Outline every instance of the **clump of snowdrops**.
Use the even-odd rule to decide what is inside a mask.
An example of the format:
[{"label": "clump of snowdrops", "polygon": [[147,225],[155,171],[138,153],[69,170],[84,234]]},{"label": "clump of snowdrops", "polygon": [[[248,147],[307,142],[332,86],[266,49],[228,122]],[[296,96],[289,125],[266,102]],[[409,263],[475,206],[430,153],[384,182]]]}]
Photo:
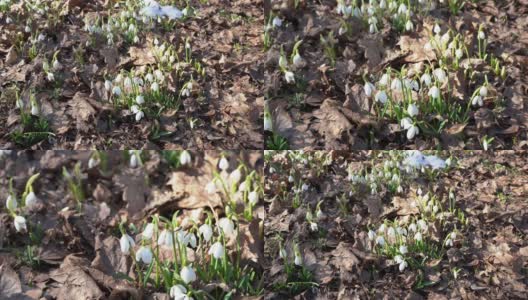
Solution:
[{"label": "clump of snowdrops", "polygon": [[13,187],[13,178],[9,179],[9,183],[8,196],[5,205],[8,212],[13,218],[14,226],[17,232],[28,232],[28,223],[26,219],[23,214],[29,209],[37,204],[38,200],[33,188],[33,184],[39,176],[40,174],[38,173],[31,176],[26,183],[24,192],[20,195],[17,194]]}]

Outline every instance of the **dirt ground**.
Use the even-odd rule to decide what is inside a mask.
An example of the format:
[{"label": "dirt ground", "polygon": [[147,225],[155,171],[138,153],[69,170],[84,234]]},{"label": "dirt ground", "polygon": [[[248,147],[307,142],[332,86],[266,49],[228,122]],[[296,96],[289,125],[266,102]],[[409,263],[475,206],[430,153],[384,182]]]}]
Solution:
[{"label": "dirt ground", "polygon": [[[403,179],[401,192],[395,191],[378,181],[377,193],[372,194],[368,186],[360,185],[353,189],[346,170],[383,170],[384,163],[390,156],[388,152],[378,151],[352,152],[306,152],[300,155],[280,151],[266,156],[266,196],[265,247],[267,288],[265,299],[525,299],[527,291],[528,245],[526,237],[528,233],[528,170],[526,166],[528,152],[500,151],[493,153],[470,151],[434,152],[442,159],[450,158],[457,164],[430,178],[424,173],[416,177]],[[377,253],[366,232],[383,224],[390,226],[392,221],[404,223],[416,218],[419,209],[411,205],[419,189],[440,199],[438,216],[444,216],[444,221],[439,217],[428,227],[432,233],[432,243],[442,247],[442,237],[457,227],[453,246],[445,246],[437,255],[417,253],[409,243],[407,257],[409,265],[401,272],[388,253]],[[301,280],[298,276],[287,279],[285,264],[292,259],[292,247],[295,243],[299,246],[304,268],[312,275]],[[318,229],[312,231],[307,212],[314,213],[319,202],[322,216],[316,222]],[[295,188],[300,180],[309,187],[300,194],[300,204],[295,209]],[[450,191],[454,193],[458,217],[454,217],[447,209]],[[278,254],[282,246],[289,256],[285,260]],[[295,274],[301,274],[301,267],[295,265]],[[291,174],[293,182],[288,179]]]},{"label": "dirt ground", "polygon": [[[261,47],[263,17],[260,7],[262,1],[218,1],[160,1],[161,4],[172,4],[183,10],[188,3],[194,10],[194,16],[175,21],[174,27],[168,29],[158,24],[154,28],[140,29],[138,43],[128,43],[116,35],[114,45],[108,45],[98,37],[90,44],[94,36],[85,30],[85,18],[105,18],[110,14],[114,16],[127,9],[124,1],[77,1],[57,2],[63,10],[56,25],[44,25],[53,20],[52,11],[41,16],[21,5],[13,5],[6,11],[0,10],[0,125],[0,145],[2,149],[28,148],[39,149],[263,149],[262,120],[263,102],[262,89],[264,78],[262,64],[258,63],[264,54]],[[192,74],[193,86],[190,96],[182,100],[178,107],[164,109],[160,114],[155,107],[138,123],[129,109],[119,109],[109,103],[104,86],[105,79],[112,79],[119,73],[134,69],[156,67],[150,50],[155,39],[181,50],[189,38],[194,62],[200,64],[205,73],[198,77],[195,65],[184,65],[182,73],[174,72],[166,76],[171,78],[170,88],[177,93]],[[53,133],[35,142],[20,143],[10,135],[21,128],[20,112],[15,106],[15,88],[24,101],[29,104],[29,94],[33,92],[39,105],[40,114],[49,124],[47,131]],[[46,59],[50,63],[55,52],[62,67],[54,75],[54,83],[47,80],[42,64]],[[30,57],[31,43],[41,33],[43,40],[35,43],[37,53]],[[177,60],[182,61],[186,55],[178,49]],[[115,8],[114,4],[120,2],[122,6]],[[31,32],[24,32],[27,24]],[[42,3],[56,3],[48,0]]]}]

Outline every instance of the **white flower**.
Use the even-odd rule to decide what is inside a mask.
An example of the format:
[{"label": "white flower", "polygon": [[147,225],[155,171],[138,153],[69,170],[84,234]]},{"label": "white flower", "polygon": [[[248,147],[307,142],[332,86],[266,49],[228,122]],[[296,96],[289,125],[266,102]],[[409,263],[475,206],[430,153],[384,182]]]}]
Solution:
[{"label": "white flower", "polygon": [[211,181],[206,185],[206,190],[208,194],[215,194],[216,192],[216,185],[214,181],[215,180]]},{"label": "white flower", "polygon": [[386,104],[388,100],[388,97],[385,91],[378,91],[375,96],[376,101],[377,101],[383,104]]},{"label": "white flower", "polygon": [[27,33],[31,32],[31,28],[27,25],[25,27],[25,32]]},{"label": "white flower", "polygon": [[184,283],[188,284],[191,282],[195,281],[197,278],[195,272],[193,268],[189,266],[186,266],[182,268],[180,272],[180,276],[184,282]]},{"label": "white flower", "polygon": [[455,238],[456,240],[456,235],[457,237],[456,232],[453,231],[450,235],[450,238],[454,240]]},{"label": "white flower", "polygon": [[285,259],[287,258],[287,253],[286,249],[281,247],[279,251],[279,254],[280,258]]},{"label": "white flower", "polygon": [[449,247],[452,247],[453,245],[453,240],[449,238],[445,241],[445,245]]},{"label": "white flower", "polygon": [[6,206],[8,210],[12,211],[16,209],[18,205],[18,204],[15,198],[10,195],[7,198],[6,202]]},{"label": "white flower", "polygon": [[34,103],[31,103],[31,114],[35,116],[38,116],[39,114],[39,110],[38,106]]},{"label": "white flower", "polygon": [[419,232],[418,232],[414,235],[414,239],[417,241],[422,241],[422,234]]},{"label": "white flower", "polygon": [[106,91],[108,92],[109,91],[112,89],[112,84],[110,80],[105,80],[104,86]]},{"label": "white flower", "polygon": [[117,96],[120,96],[121,94],[121,88],[118,86],[114,86],[112,90],[112,93]]},{"label": "white flower", "polygon": [[412,140],[415,136],[419,134],[419,128],[417,126],[413,125],[412,126],[408,128],[407,133],[406,135],[408,140]]},{"label": "white flower", "polygon": [[25,206],[27,207],[31,207],[36,204],[37,200],[37,198],[34,192],[32,190],[26,197],[25,202]]},{"label": "white flower", "polygon": [[234,234],[235,232],[235,226],[232,220],[224,217],[225,218],[220,219],[218,223],[218,225],[224,233],[225,234],[228,236],[230,236]]},{"label": "white flower", "polygon": [[478,39],[483,40],[487,37],[486,36],[484,32],[479,30],[478,35]]},{"label": "white flower", "polygon": [[489,146],[488,140],[486,139],[484,139],[483,142],[483,148],[486,152],[488,150]]},{"label": "white flower", "polygon": [[403,117],[400,123],[401,127],[406,130],[410,128],[413,124],[411,119],[407,117],[404,118]]},{"label": "white flower", "polygon": [[159,89],[159,84],[157,82],[153,82],[155,83],[152,83],[151,88],[152,91],[157,92]]},{"label": "white flower", "polygon": [[407,6],[403,3],[402,2],[398,8],[398,14],[402,14],[402,15],[407,13]]},{"label": "white flower", "polygon": [[249,193],[248,198],[250,204],[255,205],[257,204],[259,200],[259,196],[257,191],[253,191]]},{"label": "white flower", "polygon": [[20,216],[15,216],[14,221],[14,225],[17,232],[26,231],[27,231],[26,219],[24,217]]},{"label": "white flower", "polygon": [[136,122],[139,122],[144,116],[144,115],[143,111],[139,110],[135,113],[135,118]]},{"label": "white flower", "polygon": [[198,230],[199,232],[203,237],[206,242],[210,241],[211,237],[212,237],[213,233],[211,226],[207,224],[204,224],[200,226]]},{"label": "white flower", "polygon": [[444,82],[448,79],[447,78],[446,74],[444,70],[440,68],[438,68],[433,71],[433,73],[434,77],[439,81],[443,83]]},{"label": "white flower", "polygon": [[410,224],[408,228],[409,228],[409,231],[416,232],[417,228],[415,223],[411,223],[413,224]]},{"label": "white flower", "polygon": [[315,231],[314,232],[318,230],[318,226],[317,223],[313,222],[310,222],[310,227],[311,231]]},{"label": "white flower", "polygon": [[136,261],[138,262],[142,262],[145,264],[149,264],[151,263],[153,258],[153,254],[150,248],[146,247],[147,246],[142,246],[136,253]]},{"label": "white flower", "polygon": [[369,82],[366,82],[364,86],[364,91],[367,96],[367,97],[371,97],[371,96],[375,90],[375,88],[373,84]]},{"label": "white flower", "polygon": [[189,152],[185,150],[181,152],[180,157],[180,162],[182,165],[186,165],[191,163],[191,156]]},{"label": "white flower", "polygon": [[404,260],[402,260],[399,264],[399,271],[401,272],[405,271],[404,270],[407,266],[408,265],[406,261]]},{"label": "white flower", "polygon": [[153,82],[154,80],[153,74],[152,73],[148,73],[145,77],[146,80],[150,82]]},{"label": "white flower", "polygon": [[140,105],[144,103],[145,101],[143,96],[141,95],[137,95],[135,100],[138,105]]},{"label": "white flower", "polygon": [[429,90],[428,95],[435,99],[438,99],[440,96],[440,91],[438,87],[434,86]]},{"label": "white flower", "polygon": [[484,98],[487,96],[488,92],[488,90],[486,86],[482,86],[479,91],[480,96]]},{"label": "white flower", "polygon": [[225,253],[225,251],[224,246],[219,242],[215,242],[210,248],[208,252],[208,254],[213,256],[214,258],[219,259],[223,258]]},{"label": "white flower", "polygon": [[175,285],[171,287],[170,292],[170,297],[174,299],[175,300],[181,300],[185,299],[187,291],[185,287],[181,285]]},{"label": "white flower", "polygon": [[120,247],[121,251],[124,255],[128,255],[130,253],[130,249],[135,246],[135,243],[131,236],[127,235],[129,234],[124,234],[120,239]]},{"label": "white flower", "polygon": [[222,171],[226,171],[228,169],[229,165],[229,164],[226,158],[224,157],[222,157],[219,162],[219,167]]},{"label": "white flower", "polygon": [[393,238],[395,237],[396,232],[394,228],[395,227],[389,227],[387,231],[387,233],[388,237],[392,239]]},{"label": "white flower", "polygon": [[58,69],[62,68],[62,66],[58,60],[54,60],[53,63],[53,69],[56,70],[60,70]]},{"label": "white flower", "polygon": [[407,31],[412,31],[414,28],[414,26],[412,22],[410,21],[412,20],[408,20],[405,25],[406,32]]},{"label": "white flower", "polygon": [[417,223],[421,230],[424,231],[424,232],[428,230],[428,226],[425,220],[421,219],[417,221]]},{"label": "white flower", "polygon": [[373,241],[376,237],[376,234],[373,230],[369,230],[368,235],[369,240]]},{"label": "white flower", "polygon": [[407,113],[408,113],[410,117],[414,117],[414,116],[418,115],[419,111],[417,106],[414,104],[410,104],[407,109]]},{"label": "white flower", "polygon": [[277,16],[275,16],[272,22],[273,27],[281,27],[282,25],[282,20]]},{"label": "white flower", "polygon": [[154,224],[152,223],[148,223],[142,233],[142,239],[144,240],[148,240],[152,239],[152,238],[154,231]]},{"label": "white flower", "polygon": [[287,83],[295,83],[295,78],[294,73],[290,71],[286,71],[285,74],[285,79]]},{"label": "white flower", "polygon": [[427,73],[426,73],[421,76],[420,81],[425,84],[425,85],[429,87],[430,86],[432,82],[431,80],[431,76]]},{"label": "white flower", "polygon": [[301,256],[299,255],[295,255],[294,261],[295,265],[300,266],[302,266],[303,262],[303,260]]},{"label": "white flower", "polygon": [[441,29],[439,25],[437,24],[435,24],[434,29],[433,28],[435,34],[439,34],[441,31]]},{"label": "white flower", "polygon": [[55,80],[54,75],[53,73],[49,72],[47,72],[47,77],[48,81],[53,82]]},{"label": "white flower", "polygon": [[476,95],[478,96],[473,97],[471,102],[473,106],[483,106],[483,100],[481,96],[480,95]]},{"label": "white flower", "polygon": [[376,239],[376,244],[378,244],[378,245],[383,247],[385,244],[385,240],[383,236],[378,236]]},{"label": "white flower", "polygon": [[300,67],[302,66],[302,62],[303,62],[302,58],[298,52],[294,55],[293,59],[293,63],[296,67]]},{"label": "white flower", "polygon": [[239,182],[241,178],[242,175],[240,169],[237,168],[230,174],[228,179],[231,184],[234,184]]},{"label": "white flower", "polygon": [[456,50],[455,51],[455,55],[457,59],[458,57],[458,59],[462,58],[463,54],[463,53],[462,49],[458,49]]},{"label": "white flower", "polygon": [[157,240],[158,245],[172,247],[172,246],[174,242],[173,233],[170,231],[164,228],[158,237],[158,242]]},{"label": "white flower", "polygon": [[272,131],[272,119],[270,114],[265,112],[264,115],[264,130],[267,131]]},{"label": "white flower", "polygon": [[408,253],[408,250],[407,246],[403,245],[402,244],[399,248],[399,252],[403,255],[406,255],[404,254]]},{"label": "white flower", "polygon": [[391,88],[392,90],[401,91],[402,89],[402,83],[400,79],[397,78],[395,79],[391,82]]},{"label": "white flower", "polygon": [[389,78],[388,74],[384,73],[380,79],[379,84],[382,86],[387,86],[388,82],[389,82]]},{"label": "white flower", "polygon": [[303,183],[303,185],[301,187],[302,191],[304,192],[308,190],[309,189],[309,185],[305,183]]}]

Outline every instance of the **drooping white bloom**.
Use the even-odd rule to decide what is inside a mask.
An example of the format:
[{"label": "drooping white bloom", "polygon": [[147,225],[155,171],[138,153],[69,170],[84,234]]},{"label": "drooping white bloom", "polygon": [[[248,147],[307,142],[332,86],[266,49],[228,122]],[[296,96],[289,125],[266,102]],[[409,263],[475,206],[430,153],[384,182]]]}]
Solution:
[{"label": "drooping white bloom", "polygon": [[408,253],[408,250],[407,246],[403,245],[402,244],[399,248],[399,252],[403,255],[406,255],[404,254]]},{"label": "drooping white bloom", "polygon": [[479,91],[480,96],[484,98],[487,96],[488,92],[488,90],[486,86],[482,86]]},{"label": "drooping white bloom", "polygon": [[112,93],[117,96],[120,96],[121,94],[121,88],[118,86],[114,86],[112,89]]},{"label": "drooping white bloom", "polygon": [[144,112],[140,110],[138,110],[135,114],[135,118],[136,122],[139,122],[144,116]]},{"label": "drooping white bloom", "polygon": [[295,78],[294,73],[290,71],[286,71],[284,77],[285,75],[285,79],[287,83],[295,83]]},{"label": "drooping white bloom", "polygon": [[480,30],[479,29],[478,35],[478,39],[483,40],[487,37],[486,36],[484,32]]},{"label": "drooping white bloom", "polygon": [[6,206],[8,210],[12,211],[16,209],[18,206],[18,204],[15,198],[10,195],[7,198],[6,202]]},{"label": "drooping white bloom", "polygon": [[302,266],[303,262],[303,260],[301,256],[299,255],[295,255],[294,261],[295,265],[300,266]]},{"label": "drooping white bloom", "polygon": [[180,162],[182,165],[186,165],[191,163],[191,156],[189,152],[185,150],[181,152],[180,157]]},{"label": "drooping white bloom", "polygon": [[480,95],[476,95],[478,96],[473,97],[471,102],[473,106],[483,106],[483,100],[481,96]]},{"label": "drooping white bloom", "polygon": [[415,136],[419,134],[419,129],[416,125],[412,125],[412,126],[408,128],[407,133],[406,135],[408,140],[412,140]]},{"label": "drooping white bloom", "polygon": [[375,96],[376,101],[377,101],[383,104],[386,104],[388,100],[388,97],[385,91],[378,91]]},{"label": "drooping white bloom", "polygon": [[148,223],[142,233],[142,239],[144,240],[148,240],[152,239],[152,238],[154,231],[154,224],[152,223]]},{"label": "drooping white bloom", "polygon": [[463,54],[463,53],[462,49],[459,49],[455,50],[455,57],[459,59],[462,58]]},{"label": "drooping white bloom", "polygon": [[387,236],[392,239],[395,238],[396,230],[395,232],[394,226],[393,228],[392,226],[388,228],[387,232]]},{"label": "drooping white bloom", "polygon": [[112,91],[112,82],[109,80],[105,80],[104,86],[106,91],[109,92],[111,89]]},{"label": "drooping white bloom", "polygon": [[429,91],[428,94],[429,96],[435,99],[438,99],[440,96],[440,91],[438,87],[437,86],[433,86]]},{"label": "drooping white bloom", "polygon": [[408,265],[406,261],[404,260],[402,260],[399,264],[399,271],[402,272],[403,272]]},{"label": "drooping white bloom", "polygon": [[190,266],[186,266],[182,268],[180,272],[180,276],[185,283],[188,284],[191,282],[195,281],[197,278],[194,269]]},{"label": "drooping white bloom", "polygon": [[120,247],[122,254],[127,255],[130,253],[130,249],[135,246],[135,242],[132,237],[127,234],[124,234],[120,239]]},{"label": "drooping white bloom", "polygon": [[382,247],[385,245],[385,240],[383,236],[378,236],[376,239],[376,244],[377,244]]},{"label": "drooping white bloom", "polygon": [[52,66],[54,70],[58,70],[62,68],[62,66],[58,60],[56,60],[58,59],[54,60]]},{"label": "drooping white bloom", "polygon": [[406,22],[405,27],[406,31],[412,31],[414,28],[414,26],[410,19]]},{"label": "drooping white bloom", "polygon": [[406,5],[403,3],[402,2],[398,8],[398,14],[399,14],[403,15],[407,13],[407,9],[408,10]]},{"label": "drooping white bloom", "polygon": [[266,112],[264,114],[264,130],[267,131],[272,131],[272,121],[271,114]]},{"label": "drooping white bloom", "polygon": [[255,205],[257,204],[259,200],[259,196],[257,191],[253,191],[249,193],[248,198],[250,204]]},{"label": "drooping white bloom", "polygon": [[280,258],[285,259],[287,258],[287,252],[285,248],[281,247],[279,251],[279,254]]},{"label": "drooping white bloom", "polygon": [[282,25],[282,20],[277,16],[276,15],[272,21],[273,28],[274,27],[281,27]]},{"label": "drooping white bloom", "polygon": [[391,89],[397,91],[401,91],[402,89],[402,83],[400,79],[399,78],[395,78],[391,83]]},{"label": "drooping white bloom", "polygon": [[414,239],[417,241],[422,241],[422,234],[419,232],[418,232],[414,235]]},{"label": "drooping white bloom", "polygon": [[174,299],[175,300],[181,300],[185,299],[187,291],[185,287],[181,285],[175,285],[171,287],[170,292],[170,297]]},{"label": "drooping white bloom", "polygon": [[406,117],[404,118],[402,118],[402,120],[400,122],[401,127],[406,130],[410,128],[413,124],[412,120],[410,118]]},{"label": "drooping white bloom", "polygon": [[207,224],[204,224],[200,226],[198,231],[203,237],[206,242],[210,241],[211,237],[212,237],[213,233],[211,226]]},{"label": "drooping white bloom", "polygon": [[431,77],[428,73],[426,73],[421,76],[420,81],[425,84],[425,85],[429,87],[430,86],[432,82]]},{"label": "drooping white bloom", "polygon": [[293,60],[293,64],[297,67],[301,67],[302,65],[303,60],[299,53],[298,52],[294,55]]},{"label": "drooping white bloom", "polygon": [[241,178],[242,175],[240,169],[238,168],[229,174],[229,175],[228,179],[231,184],[235,184],[239,182]]},{"label": "drooping white bloom", "polygon": [[445,245],[449,247],[452,247],[453,245],[453,240],[449,238],[445,241]]},{"label": "drooping white bloom", "polygon": [[39,114],[39,109],[37,105],[33,102],[31,104],[31,114],[34,116],[38,116]]},{"label": "drooping white bloom", "polygon": [[413,224],[410,224],[408,228],[409,228],[409,231],[416,232],[417,228],[415,223],[411,223]]},{"label": "drooping white bloom", "polygon": [[47,77],[48,81],[53,82],[55,80],[54,75],[52,72],[47,72],[46,75],[47,73]]},{"label": "drooping white bloom", "polygon": [[489,145],[489,143],[487,139],[484,139],[482,145],[483,143],[483,149],[486,151],[488,151]]},{"label": "drooping white bloom", "polygon": [[17,232],[23,232],[27,231],[27,227],[26,220],[23,216],[15,216],[14,221],[14,225]]},{"label": "drooping white bloom", "polygon": [[222,171],[226,171],[228,169],[229,165],[229,163],[225,157],[222,157],[219,162],[219,167]]},{"label": "drooping white bloom", "polygon": [[434,76],[438,81],[443,83],[444,82],[448,79],[447,78],[446,74],[444,70],[440,68],[438,68],[434,70],[433,73]]},{"label": "drooping white bloom", "polygon": [[234,223],[231,219],[227,218],[224,217],[219,220],[218,225],[224,233],[225,235],[230,236],[234,234],[235,234],[235,227]]},{"label": "drooping white bloom", "polygon": [[37,201],[37,198],[34,192],[32,190],[26,197],[25,202],[25,206],[27,207],[31,207],[35,205]]},{"label": "drooping white bloom", "polygon": [[219,242],[215,242],[210,248],[208,252],[208,254],[213,256],[214,258],[219,259],[223,258],[225,253],[225,251],[224,246]]},{"label": "drooping white bloom", "polygon": [[314,222],[310,222],[310,227],[311,231],[318,231],[318,224]]},{"label": "drooping white bloom", "polygon": [[441,31],[441,29],[439,25],[437,24],[435,24],[434,28],[434,32],[435,34],[439,34]]},{"label": "drooping white bloom", "polygon": [[159,91],[159,84],[157,82],[153,82],[155,83],[152,83],[151,88],[151,90],[155,92]]},{"label": "drooping white bloom", "polygon": [[173,233],[170,231],[166,229],[165,229],[159,234],[158,238],[158,242],[157,240],[158,245],[163,246],[172,247],[172,246],[174,242]]},{"label": "drooping white bloom", "polygon": [[145,246],[142,246],[136,253],[136,260],[137,262],[141,262],[148,265],[149,264],[151,263],[153,258],[153,254],[150,248]]},{"label": "drooping white bloom", "polygon": [[414,104],[410,104],[407,109],[407,113],[408,113],[410,117],[414,117],[414,116],[418,115],[419,111],[417,106]]},{"label": "drooping white bloom", "polygon": [[143,96],[141,95],[137,95],[135,100],[138,105],[140,105],[144,103],[145,101]]},{"label": "drooping white bloom", "polygon": [[366,82],[364,86],[364,91],[367,96],[367,97],[371,97],[371,96],[375,90],[375,88],[373,84],[369,82]]},{"label": "drooping white bloom", "polygon": [[382,86],[387,86],[389,81],[389,77],[388,74],[384,73],[380,79],[379,84]]},{"label": "drooping white bloom", "polygon": [[206,185],[206,190],[208,194],[212,194],[216,193],[216,185],[214,181],[215,180],[211,181]]},{"label": "drooping white bloom", "polygon": [[417,223],[421,230],[424,232],[428,230],[428,226],[426,221],[422,219],[419,219]]},{"label": "drooping white bloom", "polygon": [[376,237],[376,234],[373,230],[369,230],[368,235],[369,240],[373,241]]}]

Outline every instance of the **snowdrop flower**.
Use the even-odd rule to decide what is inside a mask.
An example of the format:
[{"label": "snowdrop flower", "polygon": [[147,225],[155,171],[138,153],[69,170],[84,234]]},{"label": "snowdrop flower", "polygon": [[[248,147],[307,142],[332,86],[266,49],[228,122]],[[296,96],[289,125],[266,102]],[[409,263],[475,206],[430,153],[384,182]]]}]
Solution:
[{"label": "snowdrop flower", "polygon": [[483,143],[483,149],[486,151],[488,151],[489,145],[489,143],[487,139],[484,139],[482,145]]},{"label": "snowdrop flower", "polygon": [[295,265],[300,266],[302,266],[303,262],[303,260],[301,256],[296,254],[294,260]]},{"label": "snowdrop flower", "polygon": [[445,241],[445,245],[449,247],[452,247],[453,245],[453,240],[449,238]]},{"label": "snowdrop flower", "polygon": [[428,42],[424,45],[424,50],[429,51],[431,51],[433,49],[431,44],[432,43]]},{"label": "snowdrop flower", "polygon": [[375,100],[383,104],[386,104],[388,100],[388,97],[385,91],[378,91],[375,96]]},{"label": "snowdrop flower", "polygon": [[229,164],[226,158],[224,157],[222,157],[219,162],[219,167],[222,171],[226,171],[228,169],[229,165]]},{"label": "snowdrop flower", "polygon": [[27,25],[25,27],[25,32],[27,33],[31,32],[31,28]]},{"label": "snowdrop flower", "polygon": [[211,237],[212,237],[213,233],[211,226],[207,224],[204,224],[200,226],[198,230],[199,232],[203,237],[206,242],[210,241]]},{"label": "snowdrop flower", "polygon": [[255,205],[257,204],[259,200],[259,196],[257,191],[253,191],[249,193],[248,198],[250,204]]},{"label": "snowdrop flower", "polygon": [[118,86],[114,86],[112,89],[112,93],[117,96],[120,96],[121,94],[121,88]]},{"label": "snowdrop flower", "polygon": [[371,96],[375,90],[375,88],[373,84],[369,82],[366,82],[364,86],[364,91],[367,96],[367,97],[371,97]]},{"label": "snowdrop flower", "polygon": [[376,237],[376,234],[373,230],[369,230],[368,235],[369,240],[373,241]]},{"label": "snowdrop flower", "polygon": [[428,230],[428,226],[426,222],[422,219],[419,219],[417,223],[421,230],[425,232],[426,231]]},{"label": "snowdrop flower", "polygon": [[399,271],[402,272],[403,272],[408,265],[406,261],[403,258],[399,263]]},{"label": "snowdrop flower", "polygon": [[152,83],[151,88],[151,90],[155,92],[159,91],[159,84],[157,82],[153,82],[155,83]]},{"label": "snowdrop flower", "polygon": [[37,200],[37,198],[34,192],[32,191],[26,196],[25,201],[25,206],[27,207],[31,207],[36,204]]},{"label": "snowdrop flower", "polygon": [[433,73],[434,77],[439,81],[443,83],[444,82],[448,79],[447,78],[446,74],[444,70],[440,68],[438,68],[433,71]]},{"label": "snowdrop flower", "polygon": [[408,253],[408,250],[407,246],[403,245],[402,244],[399,248],[399,252],[403,255],[406,255],[404,254]]},{"label": "snowdrop flower", "polygon": [[440,98],[440,91],[438,87],[434,86],[429,90],[428,95],[434,99],[436,99]]},{"label": "snowdrop flower", "polygon": [[463,53],[462,49],[459,49],[455,50],[455,57],[459,59],[462,58],[463,54]]},{"label": "snowdrop flower", "polygon": [[388,237],[392,239],[394,238],[396,233],[394,227],[389,227],[387,231],[387,233]]},{"label": "snowdrop flower", "polygon": [[53,82],[55,80],[54,75],[53,73],[49,72],[45,73],[47,74],[47,77],[48,81]]},{"label": "snowdrop flower", "polygon": [[153,82],[154,81],[154,77],[152,73],[148,73],[145,77],[146,80],[150,82]]},{"label": "snowdrop flower", "polygon": [[422,234],[419,232],[418,232],[414,235],[414,239],[417,241],[422,241]]},{"label": "snowdrop flower", "polygon": [[272,131],[272,121],[271,114],[269,112],[265,112],[264,115],[264,130],[267,131]]},{"label": "snowdrop flower", "polygon": [[210,181],[206,186],[206,190],[208,194],[215,194],[216,192],[216,185],[214,181]]},{"label": "snowdrop flower", "polygon": [[481,30],[479,30],[478,33],[478,39],[483,40],[487,37],[486,36],[485,33]]},{"label": "snowdrop flower", "polygon": [[284,77],[285,75],[285,79],[287,83],[295,83],[295,78],[294,73],[290,71],[286,71]]},{"label": "snowdrop flower", "polygon": [[409,228],[409,231],[416,232],[417,228],[415,223],[411,223],[413,224],[410,224],[408,228]]},{"label": "snowdrop flower", "polygon": [[40,33],[38,36],[37,41],[40,42],[44,41],[46,37],[45,36],[43,33]]},{"label": "snowdrop flower", "polygon": [[6,202],[6,206],[8,210],[12,211],[16,209],[18,205],[16,199],[10,195],[7,198]]},{"label": "snowdrop flower", "polygon": [[148,265],[152,262],[153,256],[151,249],[145,246],[142,246],[136,253],[136,261],[139,262],[143,262],[143,263]]},{"label": "snowdrop flower", "polygon": [[98,165],[99,161],[98,160],[93,158],[94,157],[91,157],[88,162],[88,168],[91,169]]},{"label": "snowdrop flower", "polygon": [[213,256],[214,258],[219,259],[223,258],[225,253],[225,251],[224,246],[219,242],[215,242],[210,248],[208,252],[208,254]]},{"label": "snowdrop flower", "polygon": [[441,30],[440,26],[436,23],[433,30],[435,34],[439,34],[441,31]]},{"label": "snowdrop flower", "polygon": [[294,55],[293,60],[293,64],[297,67],[301,67],[302,65],[303,60],[298,52]]},{"label": "snowdrop flower", "polygon": [[235,226],[232,220],[224,217],[225,218],[220,219],[218,223],[218,225],[223,232],[228,236],[235,234]]},{"label": "snowdrop flower", "polygon": [[277,16],[275,16],[272,22],[273,27],[281,27],[282,25],[282,20]]},{"label": "snowdrop flower", "polygon": [[427,73],[426,73],[421,76],[420,81],[425,84],[425,85],[429,87],[430,86],[432,82],[431,81],[431,76]]},{"label": "snowdrop flower", "polygon": [[310,222],[310,227],[311,231],[315,231],[314,232],[318,230],[318,226],[317,223],[313,222]]},{"label": "snowdrop flower", "polygon": [[404,117],[406,118],[401,119],[400,124],[401,127],[406,130],[410,128],[412,127],[410,126],[413,126],[412,120],[410,118]]},{"label": "snowdrop flower", "polygon": [[186,165],[191,163],[191,156],[189,152],[185,150],[181,152],[180,157],[180,162],[182,165]]},{"label": "snowdrop flower", "polygon": [[419,83],[415,80],[411,80],[413,81],[409,81],[409,85],[411,89],[415,91],[419,91],[420,89]]},{"label": "snowdrop flower", "polygon": [[382,86],[387,86],[389,81],[389,77],[388,74],[384,73],[380,79],[379,84]]},{"label": "snowdrop flower", "polygon": [[383,225],[382,223],[378,229],[378,232],[383,233],[385,231],[386,227],[386,226],[383,222]]},{"label": "snowdrop flower", "polygon": [[382,247],[385,245],[385,240],[383,236],[378,236],[376,239],[376,244],[377,244]]},{"label": "snowdrop flower", "polygon": [[406,22],[405,27],[406,31],[412,31],[414,28],[414,26],[410,19]]},{"label": "snowdrop flower", "polygon": [[38,116],[39,114],[39,109],[37,105],[33,102],[31,104],[31,114],[35,116]]},{"label": "snowdrop flower", "polygon": [[154,231],[154,224],[152,223],[148,223],[142,233],[142,239],[144,240],[148,240],[152,239],[152,238]]},{"label": "snowdrop flower", "polygon": [[27,231],[27,227],[26,220],[23,216],[15,216],[14,221],[14,225],[17,232],[23,232]]},{"label": "snowdrop flower", "polygon": [[473,106],[483,106],[483,100],[481,96],[480,95],[476,95],[478,96],[473,97],[471,102]]},{"label": "snowdrop flower", "polygon": [[[442,36],[440,40],[443,45],[445,45],[449,43],[450,37],[449,32],[447,32],[443,35]],[[447,49],[452,49],[450,48],[449,48]]]},{"label": "snowdrop flower", "polygon": [[195,281],[197,278],[195,272],[193,268],[189,266],[186,266],[182,268],[180,272],[180,276],[184,282],[184,283],[188,284],[191,282]]},{"label": "snowdrop flower", "polygon": [[488,90],[486,86],[482,86],[479,91],[480,96],[484,98],[487,96],[488,92]]},{"label": "snowdrop flower", "polygon": [[58,60],[57,59],[53,61],[53,70],[58,70],[62,68],[62,66]]},{"label": "snowdrop flower", "polygon": [[304,192],[308,190],[309,189],[309,185],[305,183],[303,183],[301,187],[301,190]]},{"label": "snowdrop flower", "polygon": [[164,229],[160,234],[157,241],[158,245],[172,247],[174,241],[172,232],[166,229]]},{"label": "snowdrop flower", "polygon": [[402,83],[400,79],[397,78],[395,79],[391,82],[391,88],[392,90],[401,91],[402,89]]},{"label": "snowdrop flower", "polygon": [[186,296],[187,291],[185,287],[181,285],[175,285],[171,287],[170,292],[170,297],[174,299],[175,300],[182,300],[186,299],[187,295]]},{"label": "snowdrop flower", "polygon": [[143,96],[142,95],[138,95],[135,100],[138,105],[140,105],[144,103],[145,101]]},{"label": "snowdrop flower", "polygon": [[109,92],[111,89],[112,91],[112,84],[110,80],[105,80],[104,86],[106,91]]},{"label": "snowdrop flower", "polygon": [[231,174],[229,174],[228,180],[231,184],[235,184],[239,182],[240,180],[242,175],[240,169],[236,168]]},{"label": "snowdrop flower", "polygon": [[403,189],[401,185],[400,184],[397,188],[397,193],[402,193],[403,191]]},{"label": "snowdrop flower", "polygon": [[124,255],[128,255],[130,253],[130,249],[135,246],[135,243],[131,236],[130,236],[127,234],[123,234],[121,238],[120,239],[120,247],[121,251]]},{"label": "snowdrop flower", "polygon": [[281,247],[279,251],[279,254],[280,258],[285,259],[287,258],[287,252],[285,248]]},{"label": "snowdrop flower", "polygon": [[407,109],[407,113],[408,113],[410,117],[414,117],[414,116],[418,115],[419,111],[417,106],[414,104],[410,104]]},{"label": "snowdrop flower", "polygon": [[419,134],[419,128],[415,125],[410,125],[412,126],[407,129],[407,133],[406,135],[408,140],[412,140],[415,136]]}]

